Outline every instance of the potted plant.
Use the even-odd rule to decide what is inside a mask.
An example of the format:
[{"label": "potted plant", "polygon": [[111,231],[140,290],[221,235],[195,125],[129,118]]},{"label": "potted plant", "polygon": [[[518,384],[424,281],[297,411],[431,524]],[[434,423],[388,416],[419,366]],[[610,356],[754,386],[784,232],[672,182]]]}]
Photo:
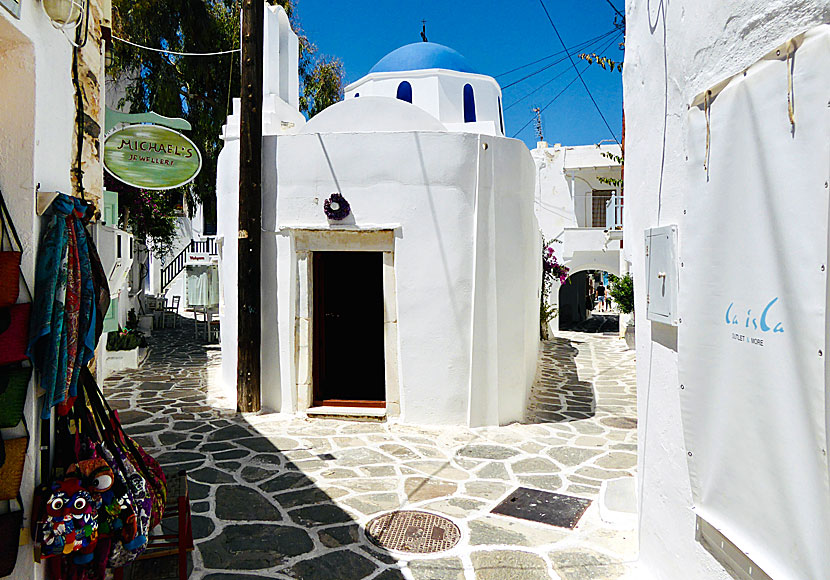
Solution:
[{"label": "potted plant", "polygon": [[633,278],[629,272],[623,276],[619,277],[610,274],[610,281],[609,294],[616,304],[621,314],[620,319],[620,336],[625,338],[629,348],[634,348],[634,326],[633,322],[634,304],[634,285]]},{"label": "potted plant", "polygon": [[[138,369],[142,357],[142,351],[146,350],[147,343],[142,332],[136,328],[123,328],[119,327],[119,331],[108,332],[104,361],[104,377],[108,376],[110,373],[126,369]],[[132,312],[134,318],[136,313]]]}]

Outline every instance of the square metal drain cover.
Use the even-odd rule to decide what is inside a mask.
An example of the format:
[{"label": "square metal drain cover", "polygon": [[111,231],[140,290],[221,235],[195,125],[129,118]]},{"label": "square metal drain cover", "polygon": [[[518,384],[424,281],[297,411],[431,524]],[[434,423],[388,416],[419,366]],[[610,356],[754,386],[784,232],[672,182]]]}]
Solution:
[{"label": "square metal drain cover", "polygon": [[567,495],[520,487],[493,509],[491,513],[505,515],[527,520],[548,524],[564,528],[573,529],[592,502],[591,500]]}]

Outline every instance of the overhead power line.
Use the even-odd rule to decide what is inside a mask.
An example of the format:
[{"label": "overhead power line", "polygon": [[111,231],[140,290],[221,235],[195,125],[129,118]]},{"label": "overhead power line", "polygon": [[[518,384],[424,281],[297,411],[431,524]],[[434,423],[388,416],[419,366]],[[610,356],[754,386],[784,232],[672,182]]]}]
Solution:
[{"label": "overhead power line", "polygon": [[[506,89],[516,85],[564,61],[569,57],[564,56],[544,66],[539,69],[503,86],[502,89]],[[590,47],[600,42],[609,36],[616,34],[618,34],[618,31],[614,30],[605,34],[582,45],[577,45],[571,48],[575,52],[581,50],[586,50]],[[557,54],[564,54],[561,52]]]},{"label": "overhead power line", "polygon": [[[540,109],[539,114],[543,112],[553,104],[561,95],[565,93],[567,89],[571,86],[577,81],[579,77],[575,77],[552,98],[545,106]],[[536,119],[536,115],[534,112],[534,116],[519,129],[512,137],[515,138],[525,129]],[[586,65],[585,70],[590,65]]]},{"label": "overhead power line", "polygon": [[610,1],[612,0],[606,0],[606,1],[617,14],[619,16],[622,18],[625,18],[625,15]]},{"label": "overhead power line", "polygon": [[[508,75],[512,73],[549,59],[563,54],[563,51],[559,51],[549,55],[528,63],[521,65],[510,70],[493,76],[497,78]],[[570,50],[574,51],[583,49],[582,45],[586,45],[601,40],[616,31],[615,29],[573,46]]]},{"label": "overhead power line", "polygon": [[[544,83],[518,99],[504,108],[505,112],[537,92],[557,79],[570,69],[565,69]],[[619,34],[612,38],[610,42],[597,51],[597,54],[602,54],[616,42],[619,36]]]},{"label": "overhead power line", "polygon": [[583,78],[581,73],[575,63],[562,38],[543,1],[544,0],[538,0],[543,9],[559,41],[563,48],[567,53],[570,61],[588,95],[607,128],[616,142],[619,144],[619,140],[595,100],[589,88]]},{"label": "overhead power line", "polygon": [[112,39],[135,47],[144,50],[174,55],[177,56],[215,56],[235,53],[239,53],[241,49],[235,49],[220,51],[200,53],[192,52],[180,52],[150,47],[139,44],[113,35]]}]

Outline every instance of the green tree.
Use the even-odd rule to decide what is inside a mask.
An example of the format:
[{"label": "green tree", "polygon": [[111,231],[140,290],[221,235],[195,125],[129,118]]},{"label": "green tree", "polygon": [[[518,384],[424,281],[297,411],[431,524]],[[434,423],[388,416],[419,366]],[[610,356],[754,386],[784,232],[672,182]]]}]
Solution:
[{"label": "green tree", "polygon": [[[193,128],[188,135],[200,148],[203,156],[203,169],[195,180],[182,188],[191,208],[194,201],[204,204],[209,221],[215,220],[215,194],[216,162],[222,146],[219,134],[229,111],[231,99],[240,95],[239,53],[216,56],[195,56],[183,57],[140,49],[115,40],[112,47],[112,60],[107,69],[108,78],[123,87],[125,101],[132,113],[154,111],[165,116],[186,118]],[[211,52],[239,47],[240,25],[240,4],[238,0],[113,0],[113,34],[141,45],[179,52]],[[294,9],[295,0],[269,0],[269,4],[279,4],[285,9],[300,40],[299,71],[301,86],[301,111],[312,116],[342,98],[343,67],[340,60],[321,56],[312,42],[303,33]]]},{"label": "green tree", "polygon": [[627,314],[633,312],[634,308],[634,283],[632,275],[628,273],[623,276],[619,277],[609,274],[610,282],[609,294],[613,299],[620,311]]}]

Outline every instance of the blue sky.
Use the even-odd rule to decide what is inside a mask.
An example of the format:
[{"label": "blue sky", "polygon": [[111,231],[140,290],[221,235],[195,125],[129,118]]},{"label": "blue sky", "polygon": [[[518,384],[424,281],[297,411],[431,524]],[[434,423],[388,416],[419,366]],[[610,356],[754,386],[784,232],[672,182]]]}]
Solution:
[{"label": "blue sky", "polygon": [[[425,0],[415,1],[354,0],[347,2],[324,0],[297,0],[297,10],[303,30],[322,53],[340,58],[344,64],[347,84],[361,78],[379,59],[399,46],[420,40],[421,19],[427,20],[427,36],[430,41],[447,45],[463,54],[480,72],[494,76],[561,51],[561,46],[538,0],[519,0],[514,2]],[[505,86],[559,59],[555,57],[496,79],[502,85],[507,135],[512,136],[533,117],[532,106],[545,107],[569,82],[576,80],[542,113],[545,140],[569,145],[585,145],[612,138],[567,59],[511,87]],[[613,30],[615,14],[607,0],[545,0],[545,4],[566,44],[570,47]],[[622,95],[621,73],[609,72],[593,64],[582,75],[618,139],[621,133]],[[604,55],[622,61],[621,36],[613,35],[603,39],[593,50],[608,47]],[[537,138],[532,122],[517,136],[533,147]],[[623,0],[611,0],[622,12]],[[515,102],[537,88],[536,92],[511,107]],[[575,58],[581,71],[586,63]]]}]

